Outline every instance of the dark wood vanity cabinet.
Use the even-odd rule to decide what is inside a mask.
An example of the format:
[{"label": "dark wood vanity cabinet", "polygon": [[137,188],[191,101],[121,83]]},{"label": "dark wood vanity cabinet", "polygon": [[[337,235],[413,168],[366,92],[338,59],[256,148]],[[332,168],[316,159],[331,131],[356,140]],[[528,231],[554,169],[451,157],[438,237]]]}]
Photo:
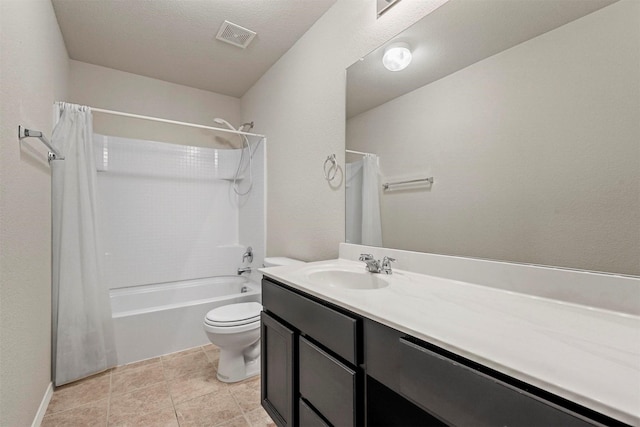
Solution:
[{"label": "dark wood vanity cabinet", "polygon": [[[368,319],[364,319],[364,349],[367,378],[367,403],[378,401],[396,401],[394,411],[402,416],[379,425],[372,420],[376,417],[376,405],[367,406],[369,425],[408,426],[442,425],[461,426],[567,426],[624,425],[624,424],[559,397],[430,344]],[[416,407],[423,411],[423,417],[416,411]]]},{"label": "dark wood vanity cabinet", "polygon": [[533,387],[391,328],[355,314],[289,287],[265,278],[263,284],[262,345],[262,404],[278,426],[405,426],[571,426],[622,425],[614,420]]},{"label": "dark wood vanity cabinet", "polygon": [[264,278],[262,291],[264,311],[262,315],[262,405],[279,426],[364,426],[363,396],[364,392],[363,370],[359,365],[361,357],[361,339],[362,320],[336,307]]}]

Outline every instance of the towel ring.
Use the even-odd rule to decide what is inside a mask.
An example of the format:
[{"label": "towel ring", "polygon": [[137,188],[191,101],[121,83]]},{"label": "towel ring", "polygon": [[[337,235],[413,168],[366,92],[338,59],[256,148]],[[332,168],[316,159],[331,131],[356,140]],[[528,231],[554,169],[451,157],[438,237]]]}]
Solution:
[{"label": "towel ring", "polygon": [[[330,154],[325,161],[323,166],[325,179],[328,181],[332,181],[334,179],[338,169],[337,164],[336,155],[334,154]],[[328,162],[329,163],[329,167],[327,169],[327,167]]]}]

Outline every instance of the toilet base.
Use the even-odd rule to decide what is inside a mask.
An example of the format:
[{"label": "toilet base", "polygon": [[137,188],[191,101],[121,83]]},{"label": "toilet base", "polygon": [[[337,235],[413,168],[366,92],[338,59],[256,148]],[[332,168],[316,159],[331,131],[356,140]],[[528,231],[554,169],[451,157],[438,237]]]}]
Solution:
[{"label": "toilet base", "polygon": [[[260,374],[260,353],[259,355],[260,342],[258,341],[247,349],[225,349],[221,348],[218,365],[217,376],[218,380],[228,383],[238,382]],[[254,348],[258,349],[257,355]]]}]

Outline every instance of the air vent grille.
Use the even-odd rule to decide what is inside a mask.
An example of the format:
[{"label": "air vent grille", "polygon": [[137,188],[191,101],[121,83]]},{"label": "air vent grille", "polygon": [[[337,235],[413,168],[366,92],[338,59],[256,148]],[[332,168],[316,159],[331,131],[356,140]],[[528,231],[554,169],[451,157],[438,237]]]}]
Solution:
[{"label": "air vent grille", "polygon": [[255,36],[256,32],[250,30],[225,20],[217,34],[216,39],[223,41],[242,48],[246,48]]}]

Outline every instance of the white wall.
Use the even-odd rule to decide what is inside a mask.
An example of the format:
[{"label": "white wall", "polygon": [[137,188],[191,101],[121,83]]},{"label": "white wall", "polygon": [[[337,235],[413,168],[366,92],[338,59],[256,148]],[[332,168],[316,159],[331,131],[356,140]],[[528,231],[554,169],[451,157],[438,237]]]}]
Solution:
[{"label": "white wall", "polygon": [[349,120],[347,131],[348,148],[378,153],[384,179],[397,179],[411,173],[433,175],[436,181],[430,191],[386,192],[381,197],[385,247],[597,270],[640,275],[640,96],[639,1],[624,0],[514,47]]},{"label": "white wall", "polygon": [[[240,99],[137,75],[108,68],[70,60],[69,95],[67,101],[99,108],[217,127],[213,121],[215,117],[223,118],[235,126],[239,126],[240,116]],[[208,130],[202,130],[137,119],[119,117],[100,113],[94,113],[94,131],[102,134],[190,145],[226,148],[240,146],[240,139],[235,136],[229,137],[224,134],[215,134]]]},{"label": "white wall", "polygon": [[50,0],[1,0],[0,5],[0,290],[0,426],[24,426],[31,425],[50,382],[51,266],[50,173],[44,146],[35,138],[20,144],[17,137],[17,125],[24,125],[51,135],[53,101],[65,98],[67,90],[68,57]]},{"label": "white wall", "polygon": [[345,69],[355,61],[441,4],[443,0],[429,1],[404,1],[395,6],[380,19],[376,20],[375,1],[338,0],[314,25],[242,98],[242,116],[244,121],[255,120],[255,131],[267,135],[269,139],[267,155],[268,168],[267,253],[272,256],[288,256],[309,261],[337,257],[339,242],[344,241],[344,188],[339,175],[330,186],[324,178],[322,167],[327,156],[335,152],[340,164],[344,166],[345,126]]}]

